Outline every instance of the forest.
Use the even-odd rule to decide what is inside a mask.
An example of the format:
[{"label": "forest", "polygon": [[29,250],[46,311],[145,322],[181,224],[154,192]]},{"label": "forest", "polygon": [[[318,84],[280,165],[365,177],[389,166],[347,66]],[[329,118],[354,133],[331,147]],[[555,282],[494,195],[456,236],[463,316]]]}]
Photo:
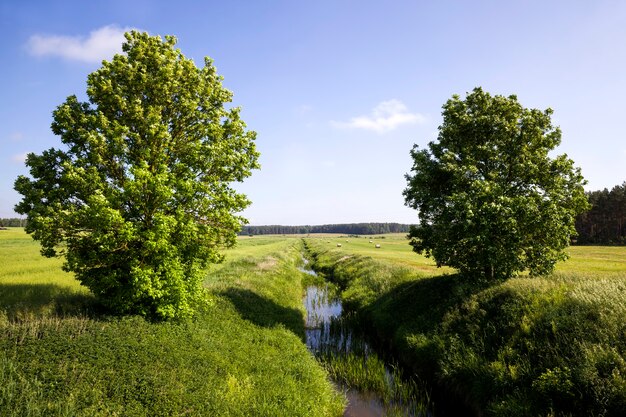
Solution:
[{"label": "forest", "polygon": [[27,222],[27,220],[22,218],[0,218],[0,227],[25,227]]},{"label": "forest", "polygon": [[279,234],[300,234],[323,233],[335,233],[353,235],[367,235],[391,233],[407,233],[411,225],[395,223],[352,223],[350,224],[337,224],[293,226],[272,225],[260,226],[244,226],[239,235],[256,235]]},{"label": "forest", "polygon": [[591,204],[591,209],[577,217],[576,222],[576,228],[578,235],[576,244],[585,244],[620,245],[626,244],[626,181],[620,185],[615,186],[610,191],[606,188],[602,190],[587,192],[588,199]]}]

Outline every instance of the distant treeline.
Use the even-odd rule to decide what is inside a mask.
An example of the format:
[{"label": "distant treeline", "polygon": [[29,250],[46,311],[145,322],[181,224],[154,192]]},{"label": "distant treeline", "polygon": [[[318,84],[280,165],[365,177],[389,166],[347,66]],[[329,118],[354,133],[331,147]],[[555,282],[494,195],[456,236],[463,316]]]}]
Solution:
[{"label": "distant treeline", "polygon": [[285,234],[299,234],[322,233],[335,233],[353,235],[369,235],[389,233],[408,233],[410,225],[395,223],[355,223],[353,224],[341,224],[293,226],[272,225],[262,226],[244,226],[240,234],[245,235]]},{"label": "distant treeline", "polygon": [[609,245],[622,244],[626,244],[626,181],[622,185],[614,186],[610,191],[606,189],[587,193],[588,199],[592,206],[591,210],[578,216],[576,222],[576,227],[578,234],[577,243],[582,244],[604,244]]},{"label": "distant treeline", "polygon": [[[610,190],[606,189],[586,193],[592,206],[589,211],[578,216],[576,220],[577,244],[591,244],[622,245],[626,244],[626,181],[621,185],[617,185]],[[390,233],[408,233],[410,225],[395,223],[354,223],[352,224],[340,224],[293,226],[274,225],[260,226],[244,226],[239,235],[290,234],[333,233],[359,235],[368,235]],[[0,227],[26,227],[26,219],[13,218],[0,218]]]},{"label": "distant treeline", "polygon": [[26,225],[26,219],[14,218],[0,218],[0,227],[25,227]]}]

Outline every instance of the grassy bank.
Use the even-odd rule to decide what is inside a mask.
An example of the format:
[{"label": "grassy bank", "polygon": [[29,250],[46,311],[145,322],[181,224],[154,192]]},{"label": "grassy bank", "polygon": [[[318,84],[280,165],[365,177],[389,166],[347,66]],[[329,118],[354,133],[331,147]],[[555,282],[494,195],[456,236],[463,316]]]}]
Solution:
[{"label": "grassy bank", "polygon": [[372,249],[367,239],[344,242],[340,248],[324,239],[310,238],[306,243],[314,258],[317,269],[330,274],[341,287],[346,304],[358,311],[382,343],[395,349],[407,364],[458,398],[464,400],[478,413],[495,416],[576,415],[621,416],[626,410],[626,268],[623,261],[626,250],[622,248],[571,248],[572,260],[560,265],[557,273],[541,278],[520,277],[489,287],[473,284],[455,274],[440,275],[433,265],[428,266],[420,259],[396,263],[391,257],[404,255],[384,253],[393,238],[388,238],[380,249]]},{"label": "grassy bank", "polygon": [[60,261],[40,258],[36,244],[18,228],[0,233],[0,416],[146,416],[207,415],[224,416],[336,416],[341,414],[344,400],[331,386],[324,371],[308,352],[301,340],[304,334],[300,276],[295,267],[300,260],[299,240],[242,240],[239,249],[232,251],[226,263],[212,268],[207,275],[208,300],[202,311],[194,320],[180,323],[152,323],[137,317],[108,317],[71,275],[60,271]]}]

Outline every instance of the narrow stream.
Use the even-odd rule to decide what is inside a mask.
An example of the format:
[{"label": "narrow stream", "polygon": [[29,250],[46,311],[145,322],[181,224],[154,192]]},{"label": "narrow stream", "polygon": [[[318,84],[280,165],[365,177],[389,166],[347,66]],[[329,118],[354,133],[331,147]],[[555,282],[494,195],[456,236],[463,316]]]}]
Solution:
[{"label": "narrow stream", "polygon": [[[325,367],[338,387],[344,391],[348,400],[348,404],[343,417],[409,416],[416,417],[432,417],[432,407],[428,393],[415,378],[406,378],[398,366],[382,360],[365,340],[353,329],[349,315],[342,313],[342,305],[336,288],[327,282],[306,287],[304,303],[307,312],[306,327],[306,342],[309,349]],[[305,266],[301,271],[317,277],[316,272],[308,268],[308,263],[305,259]]]}]

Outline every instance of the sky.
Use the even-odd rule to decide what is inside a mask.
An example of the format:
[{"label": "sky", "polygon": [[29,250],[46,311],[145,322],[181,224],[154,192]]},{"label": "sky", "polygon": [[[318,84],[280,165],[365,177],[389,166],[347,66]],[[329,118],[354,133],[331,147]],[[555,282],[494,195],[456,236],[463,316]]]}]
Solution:
[{"label": "sky", "polygon": [[248,128],[256,132],[262,168],[236,187],[254,202],[243,214],[254,225],[274,224],[293,225],[366,222],[417,223],[417,212],[404,205],[405,174],[411,170],[410,148],[436,140],[442,105],[455,93],[462,97],[478,85],[493,95],[516,95],[523,107],[554,110],[553,122],[563,130],[562,143],[554,154],[566,153],[582,170],[588,191],[612,187],[626,181],[626,1],[420,1],[317,0],[313,1],[152,1],[148,0],[70,1],[0,0],[0,217],[18,217],[12,210],[21,197],[12,189],[16,176],[29,174],[24,162],[25,154],[63,145],[50,129],[52,111],[73,93],[85,101],[86,77],[121,50],[124,30],[137,29],[156,35],[176,35],[181,52],[201,66],[206,55],[212,58],[225,86],[234,93],[233,105],[240,106]]}]

